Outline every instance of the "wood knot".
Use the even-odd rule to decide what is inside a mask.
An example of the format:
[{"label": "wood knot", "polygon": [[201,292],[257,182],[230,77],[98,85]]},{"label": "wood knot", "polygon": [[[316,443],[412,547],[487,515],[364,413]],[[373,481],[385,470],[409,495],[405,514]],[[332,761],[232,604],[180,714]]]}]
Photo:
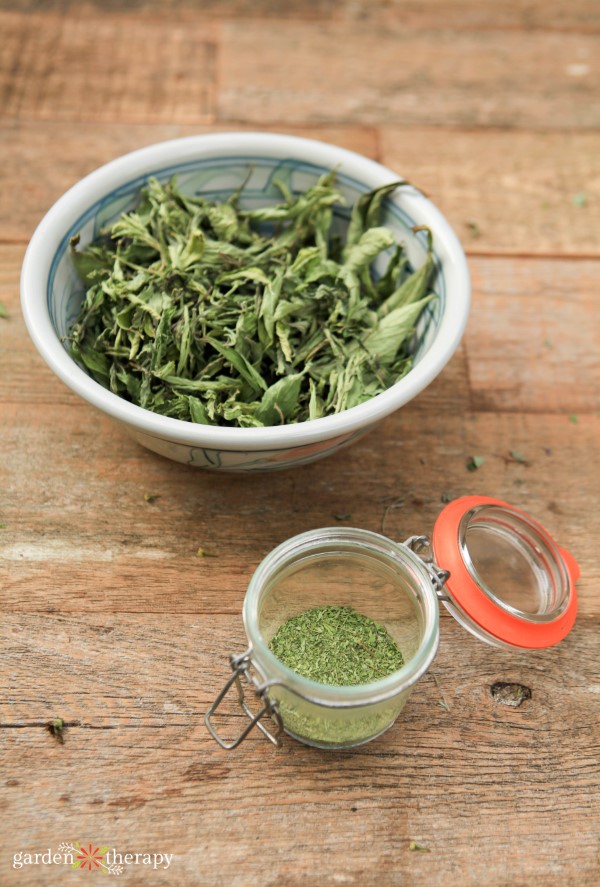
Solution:
[{"label": "wood knot", "polygon": [[497,702],[504,705],[515,707],[519,707],[524,701],[532,698],[532,690],[528,687],[519,683],[498,681],[490,686],[490,692],[493,699]]}]

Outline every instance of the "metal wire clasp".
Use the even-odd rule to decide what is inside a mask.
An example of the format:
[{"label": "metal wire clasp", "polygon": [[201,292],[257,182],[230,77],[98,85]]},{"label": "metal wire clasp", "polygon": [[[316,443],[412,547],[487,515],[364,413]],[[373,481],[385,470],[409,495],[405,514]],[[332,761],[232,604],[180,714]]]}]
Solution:
[{"label": "metal wire clasp", "polygon": [[429,537],[425,535],[415,535],[406,539],[403,544],[417,555],[427,570],[430,576],[434,590],[439,600],[444,601],[451,600],[445,590],[445,586],[446,582],[450,576],[450,572],[442,569],[434,562],[431,549],[431,541]]},{"label": "metal wire clasp", "polygon": [[[281,746],[281,735],[283,731],[283,723],[278,708],[277,703],[268,697],[267,692],[271,684],[267,682],[261,684],[256,677],[250,670],[252,663],[252,647],[240,655],[230,655],[230,662],[233,673],[205,715],[205,725],[213,737],[222,748],[229,750],[236,748],[246,737],[255,725],[276,746]],[[223,740],[210,720],[234,683],[236,685],[240,706],[250,721],[240,735],[232,741],[228,742]],[[255,695],[263,702],[263,706],[257,714],[253,713],[246,703],[244,687],[241,681],[241,676],[252,689]],[[267,713],[275,722],[277,729],[274,733],[268,730],[260,720]]]}]

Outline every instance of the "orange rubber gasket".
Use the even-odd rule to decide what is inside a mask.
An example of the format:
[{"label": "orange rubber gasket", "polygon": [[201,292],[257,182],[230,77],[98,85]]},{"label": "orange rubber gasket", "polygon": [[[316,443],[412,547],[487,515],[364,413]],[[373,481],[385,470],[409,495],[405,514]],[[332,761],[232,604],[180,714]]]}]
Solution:
[{"label": "orange rubber gasket", "polygon": [[[432,535],[432,544],[436,565],[452,574],[445,585],[453,601],[476,623],[487,632],[500,640],[521,648],[543,648],[557,644],[567,636],[575,621],[577,610],[577,599],[575,583],[580,574],[579,567],[573,555],[558,546],[544,528],[524,512],[500,500],[479,496],[466,496],[453,501],[446,506],[437,518]],[[496,604],[479,586],[470,573],[462,557],[459,546],[459,525],[466,512],[479,505],[493,505],[502,507],[513,513],[523,517],[537,528],[541,535],[550,541],[564,564],[569,584],[569,602],[565,610],[554,621],[543,623],[534,623],[526,621]]]}]

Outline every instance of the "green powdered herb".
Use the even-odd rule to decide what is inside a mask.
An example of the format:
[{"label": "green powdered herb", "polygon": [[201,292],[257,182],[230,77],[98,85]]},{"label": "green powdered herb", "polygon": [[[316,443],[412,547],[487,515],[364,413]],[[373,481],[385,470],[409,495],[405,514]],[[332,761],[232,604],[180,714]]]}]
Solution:
[{"label": "green powdered herb", "polygon": [[311,609],[297,616],[292,617],[280,626],[268,647],[282,663],[302,676],[319,683],[337,686],[366,684],[384,677],[400,669],[404,663],[403,656],[397,645],[382,625],[346,606],[325,606]]},{"label": "green powdered herb", "polygon": [[386,731],[393,723],[402,709],[403,705],[390,702],[384,707],[373,707],[362,709],[365,713],[360,715],[351,710],[351,715],[346,717],[342,714],[329,713],[325,715],[315,714],[315,707],[309,712],[299,703],[287,699],[278,703],[280,712],[286,732],[303,742],[322,748],[354,747],[372,739]]},{"label": "green powdered herb", "polygon": [[[71,258],[87,289],[80,313],[69,335],[72,354],[97,382],[121,397],[157,413],[197,423],[249,427],[302,422],[351,408],[389,388],[411,369],[409,345],[422,310],[436,296],[430,291],[435,269],[430,231],[428,256],[422,267],[412,274],[404,249],[391,230],[379,225],[382,201],[402,183],[396,182],[362,195],[354,206],[344,239],[333,232],[333,207],[344,202],[330,172],[303,194],[293,195],[283,182],[278,183],[282,202],[252,210],[241,209],[239,190],[223,203],[182,194],[175,179],[164,185],[150,178],[136,209],[123,215],[93,243],[78,250],[78,236],[71,241]],[[379,255],[388,259],[377,280],[371,270]]]}]

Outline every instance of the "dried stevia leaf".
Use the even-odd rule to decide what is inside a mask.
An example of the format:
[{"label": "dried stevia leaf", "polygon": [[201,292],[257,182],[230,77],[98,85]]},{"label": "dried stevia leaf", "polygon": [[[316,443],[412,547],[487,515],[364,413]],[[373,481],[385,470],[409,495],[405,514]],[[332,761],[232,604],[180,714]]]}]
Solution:
[{"label": "dried stevia leaf", "polygon": [[365,348],[379,359],[381,363],[385,365],[391,363],[395,357],[401,345],[413,334],[416,322],[423,309],[431,300],[434,296],[428,296],[418,302],[402,306],[381,318],[365,337],[363,341]]},{"label": "dried stevia leaf", "polygon": [[381,210],[383,200],[392,193],[400,186],[407,183],[403,181],[397,181],[385,185],[361,195],[354,204],[346,237],[346,246],[351,246],[358,241],[365,230],[379,224]]},{"label": "dried stevia leaf", "polygon": [[[71,258],[87,289],[79,315],[69,334],[72,354],[101,385],[136,404],[161,414],[196,423],[253,427],[314,419],[356,406],[395,384],[411,367],[409,344],[421,311],[430,299],[435,268],[430,234],[428,255],[422,268],[413,273],[402,244],[380,222],[383,201],[402,183],[392,183],[361,196],[354,206],[345,238],[333,229],[333,208],[344,201],[335,186],[335,173],[329,173],[302,194],[292,193],[292,177],[284,173],[275,184],[283,197],[280,203],[248,210],[240,208],[242,188],[222,202],[182,194],[175,180],[165,183],[150,178],[135,209],[124,215],[81,250],[78,236],[71,240]],[[383,264],[383,272],[376,280],[372,263]]]},{"label": "dried stevia leaf", "polygon": [[255,416],[259,420],[265,425],[272,425],[284,422],[292,417],[297,407],[300,388],[304,373],[297,373],[282,378],[267,389],[263,395]]}]

